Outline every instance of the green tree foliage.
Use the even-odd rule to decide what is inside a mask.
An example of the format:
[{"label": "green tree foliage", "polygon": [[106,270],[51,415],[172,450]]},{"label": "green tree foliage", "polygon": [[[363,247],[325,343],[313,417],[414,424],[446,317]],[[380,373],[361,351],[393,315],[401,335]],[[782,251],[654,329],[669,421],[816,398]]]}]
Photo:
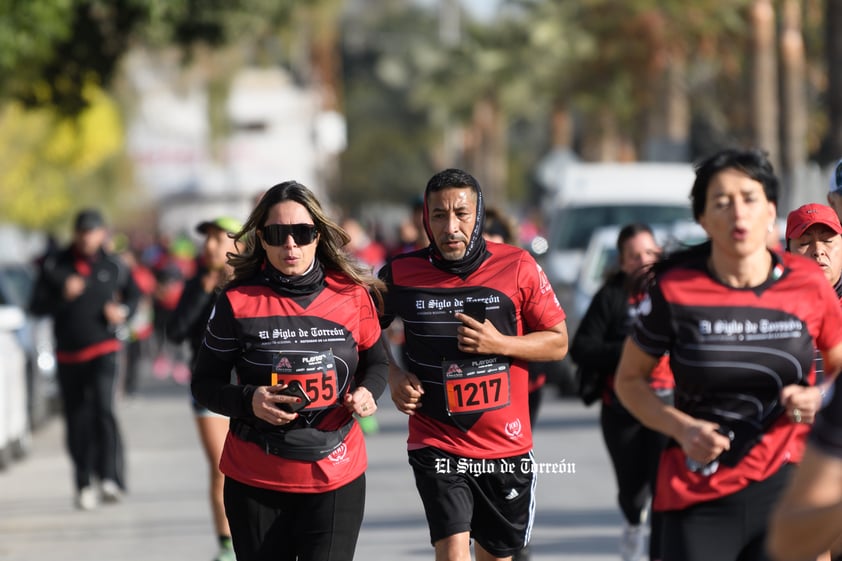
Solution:
[{"label": "green tree foliage", "polygon": [[[220,46],[245,36],[257,40],[292,22],[296,8],[294,0],[32,0],[25,1],[0,0],[3,17],[0,21],[0,66],[7,78],[2,83],[2,93],[12,96],[30,107],[52,105],[64,114],[75,115],[85,107],[85,98],[81,93],[85,84],[91,82],[108,87],[118,68],[121,59],[132,43],[140,41],[161,45],[175,45],[186,49],[197,44]],[[311,2],[311,9],[327,0]]]},{"label": "green tree foliage", "polygon": [[336,5],[336,0],[315,0],[304,6],[292,0],[0,0],[0,100],[0,172],[0,218],[33,227],[48,227],[66,219],[78,204],[109,204],[132,186],[123,151],[123,120],[109,92],[124,55],[133,44],[181,48],[188,62],[194,46],[218,47],[246,39],[258,53],[302,17],[327,5]]}]

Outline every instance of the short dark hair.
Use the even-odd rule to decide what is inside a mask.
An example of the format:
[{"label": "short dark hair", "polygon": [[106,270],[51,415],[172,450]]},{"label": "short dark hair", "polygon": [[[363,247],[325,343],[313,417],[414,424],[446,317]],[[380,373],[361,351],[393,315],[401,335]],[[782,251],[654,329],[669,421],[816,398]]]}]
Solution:
[{"label": "short dark hair", "polygon": [[454,168],[450,168],[439,172],[432,176],[428,182],[426,188],[427,193],[437,192],[447,188],[458,187],[469,187],[476,192],[479,192],[480,188],[478,181],[470,174],[462,170]]},{"label": "short dark hair", "polygon": [[76,216],[74,222],[74,230],[77,232],[84,232],[104,227],[106,223],[102,214],[98,209],[92,208],[87,208],[79,211]]},{"label": "short dark hair", "polygon": [[706,196],[710,182],[715,175],[722,171],[729,169],[735,169],[745,173],[748,177],[761,183],[766,197],[770,202],[777,203],[778,198],[779,182],[766,153],[758,149],[742,149],[731,148],[721,150],[704,159],[696,165],[696,177],[691,192],[691,196],[693,215],[696,220],[705,212]]}]

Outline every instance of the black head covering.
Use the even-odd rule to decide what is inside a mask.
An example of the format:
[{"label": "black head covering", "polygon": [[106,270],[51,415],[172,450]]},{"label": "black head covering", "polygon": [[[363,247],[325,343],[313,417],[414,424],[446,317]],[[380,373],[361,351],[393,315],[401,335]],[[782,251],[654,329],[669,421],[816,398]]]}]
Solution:
[{"label": "black head covering", "polygon": [[[428,183],[424,194],[423,221],[425,230],[430,241],[429,250],[431,263],[441,270],[464,277],[475,271],[489,255],[487,251],[483,233],[483,225],[485,221],[485,210],[483,194],[479,184],[473,177],[461,170],[449,169],[435,175]],[[431,193],[448,187],[462,188],[466,187],[475,189],[477,197],[476,208],[476,220],[463,257],[458,260],[445,260],[435,242],[435,238],[430,228],[429,221],[429,198]]]}]

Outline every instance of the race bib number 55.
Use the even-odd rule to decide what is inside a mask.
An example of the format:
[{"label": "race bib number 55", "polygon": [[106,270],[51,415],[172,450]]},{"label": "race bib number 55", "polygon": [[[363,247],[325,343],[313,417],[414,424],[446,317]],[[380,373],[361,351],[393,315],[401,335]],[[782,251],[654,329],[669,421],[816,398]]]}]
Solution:
[{"label": "race bib number 55", "polygon": [[271,384],[287,384],[296,379],[312,401],[304,410],[310,411],[322,409],[335,405],[337,398],[337,376],[334,357],[331,350],[309,355],[296,355],[277,353],[273,362],[274,366],[271,378]]},{"label": "race bib number 55", "polygon": [[482,412],[503,407],[509,404],[510,398],[510,377],[508,364],[500,359],[494,358],[482,360],[449,361],[442,363],[442,372],[443,376],[447,409],[451,415]]}]

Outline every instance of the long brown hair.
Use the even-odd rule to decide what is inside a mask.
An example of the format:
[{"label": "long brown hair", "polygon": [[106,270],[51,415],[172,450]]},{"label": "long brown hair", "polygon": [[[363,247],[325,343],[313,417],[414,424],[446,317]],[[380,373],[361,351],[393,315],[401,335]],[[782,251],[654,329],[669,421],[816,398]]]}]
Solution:
[{"label": "long brown hair", "polygon": [[295,181],[286,181],[270,188],[259,200],[240,231],[233,237],[243,249],[239,254],[228,254],[229,262],[234,269],[233,280],[237,281],[251,277],[258,273],[266,260],[266,253],[256,234],[257,230],[263,227],[271,208],[284,201],[293,201],[305,207],[310,215],[319,234],[316,256],[325,268],[343,273],[355,283],[367,287],[381,305],[381,292],[385,291],[385,284],[372,275],[370,271],[352,258],[343,248],[350,240],[348,234],[326,214],[315,195],[305,186]]}]

